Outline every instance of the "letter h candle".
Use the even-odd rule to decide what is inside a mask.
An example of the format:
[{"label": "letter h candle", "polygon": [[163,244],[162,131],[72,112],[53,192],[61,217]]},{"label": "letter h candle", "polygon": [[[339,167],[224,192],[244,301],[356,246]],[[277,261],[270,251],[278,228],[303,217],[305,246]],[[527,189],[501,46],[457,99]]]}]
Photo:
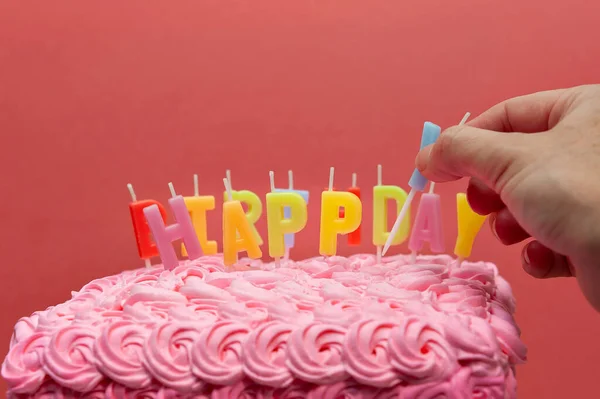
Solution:
[{"label": "letter h candle", "polygon": [[168,183],[172,196],[168,202],[177,223],[166,226],[161,216],[159,208],[155,205],[144,208],[144,213],[151,231],[153,235],[162,261],[165,269],[171,270],[176,267],[179,263],[177,256],[172,244],[176,240],[182,239],[186,248],[189,259],[196,259],[202,256],[202,250],[183,197],[175,193],[172,183]]}]

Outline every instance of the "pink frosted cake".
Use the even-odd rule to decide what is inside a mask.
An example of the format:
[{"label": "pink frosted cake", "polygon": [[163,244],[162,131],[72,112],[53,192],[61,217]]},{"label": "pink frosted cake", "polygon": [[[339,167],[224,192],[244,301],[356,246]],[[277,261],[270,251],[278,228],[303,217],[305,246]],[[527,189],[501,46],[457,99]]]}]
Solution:
[{"label": "pink frosted cake", "polygon": [[376,265],[374,255],[358,255],[350,257],[315,258],[297,262],[283,262],[280,268],[252,261],[227,273],[220,257],[207,257],[183,262],[171,272],[159,267],[138,269],[89,282],[68,301],[18,320],[1,373],[9,387],[8,397],[79,398],[398,398],[514,398],[516,394],[515,365],[525,362],[526,350],[512,315],[516,307],[510,287],[493,264],[464,262],[460,267],[448,256],[420,256],[415,265],[405,256],[385,258],[383,264]]}]

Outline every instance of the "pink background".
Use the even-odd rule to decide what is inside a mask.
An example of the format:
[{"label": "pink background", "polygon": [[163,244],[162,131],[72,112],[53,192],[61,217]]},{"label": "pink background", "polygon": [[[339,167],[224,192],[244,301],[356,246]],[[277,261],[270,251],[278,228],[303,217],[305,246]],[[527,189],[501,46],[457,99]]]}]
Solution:
[{"label": "pink background", "polygon": [[[588,0],[552,1],[411,0],[327,1],[242,1],[198,0],[171,2],[37,2],[34,6],[19,2],[0,2],[0,57],[1,211],[0,237],[3,265],[0,269],[1,357],[5,354],[14,322],[21,316],[62,301],[89,280],[140,266],[131,230],[126,183],[132,182],[141,198],[167,199],[170,180],[182,194],[191,194],[193,172],[201,175],[201,192],[221,196],[224,169],[232,168],[234,188],[255,190],[262,195],[268,190],[268,169],[275,169],[278,186],[285,185],[287,168],[295,169],[298,187],[312,190],[308,227],[298,238],[297,257],[316,255],[318,244],[318,192],[326,185],[329,165],[337,166],[337,187],[348,186],[351,172],[358,172],[365,199],[364,251],[373,251],[370,241],[371,194],[377,163],[384,164],[384,183],[405,185],[411,171],[424,119],[445,126],[457,123],[467,109],[475,114],[508,97],[539,90],[592,82],[599,77],[598,6]],[[486,226],[476,242],[473,258],[493,260],[512,284],[518,300],[517,317],[530,350],[528,364],[518,369],[519,391],[522,398],[588,397],[597,394],[600,318],[580,295],[574,280],[536,281],[521,271],[518,247],[506,249],[495,241]],[[446,240],[451,250],[456,232],[454,193],[466,186],[461,182],[438,187],[443,196]],[[209,216],[209,236],[219,237],[219,209]],[[339,250],[343,255],[353,252],[343,243]]]}]

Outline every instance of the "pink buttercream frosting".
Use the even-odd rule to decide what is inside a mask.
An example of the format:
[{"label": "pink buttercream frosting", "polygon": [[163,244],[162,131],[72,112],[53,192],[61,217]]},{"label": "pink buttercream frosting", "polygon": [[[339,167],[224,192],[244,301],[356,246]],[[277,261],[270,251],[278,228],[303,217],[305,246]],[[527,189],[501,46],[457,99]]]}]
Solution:
[{"label": "pink buttercream frosting", "polygon": [[205,257],[192,261],[184,261],[170,272],[159,266],[134,270],[89,282],[68,301],[20,319],[15,326],[9,352],[2,365],[2,376],[9,384],[9,397],[60,398],[321,398],[515,398],[516,392],[515,365],[525,362],[527,352],[513,317],[515,303],[509,284],[499,276],[493,264],[464,262],[460,267],[448,256],[422,256],[412,265],[408,256],[388,257],[379,265],[373,255],[357,255],[350,257],[313,258],[297,262],[282,260],[282,267],[244,259],[234,270],[224,267],[220,256]]}]

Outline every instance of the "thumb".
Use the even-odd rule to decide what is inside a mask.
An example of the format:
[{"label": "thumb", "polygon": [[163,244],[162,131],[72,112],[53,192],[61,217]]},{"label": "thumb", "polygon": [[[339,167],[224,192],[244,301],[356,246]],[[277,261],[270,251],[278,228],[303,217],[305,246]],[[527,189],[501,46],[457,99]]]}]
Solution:
[{"label": "thumb", "polygon": [[497,188],[502,186],[516,174],[527,162],[528,135],[520,133],[502,133],[477,128],[467,125],[450,127],[442,133],[436,143],[423,149],[417,156],[416,165],[420,172],[428,179],[437,182],[443,182],[457,180],[463,177],[475,177],[483,181],[491,188]]}]

